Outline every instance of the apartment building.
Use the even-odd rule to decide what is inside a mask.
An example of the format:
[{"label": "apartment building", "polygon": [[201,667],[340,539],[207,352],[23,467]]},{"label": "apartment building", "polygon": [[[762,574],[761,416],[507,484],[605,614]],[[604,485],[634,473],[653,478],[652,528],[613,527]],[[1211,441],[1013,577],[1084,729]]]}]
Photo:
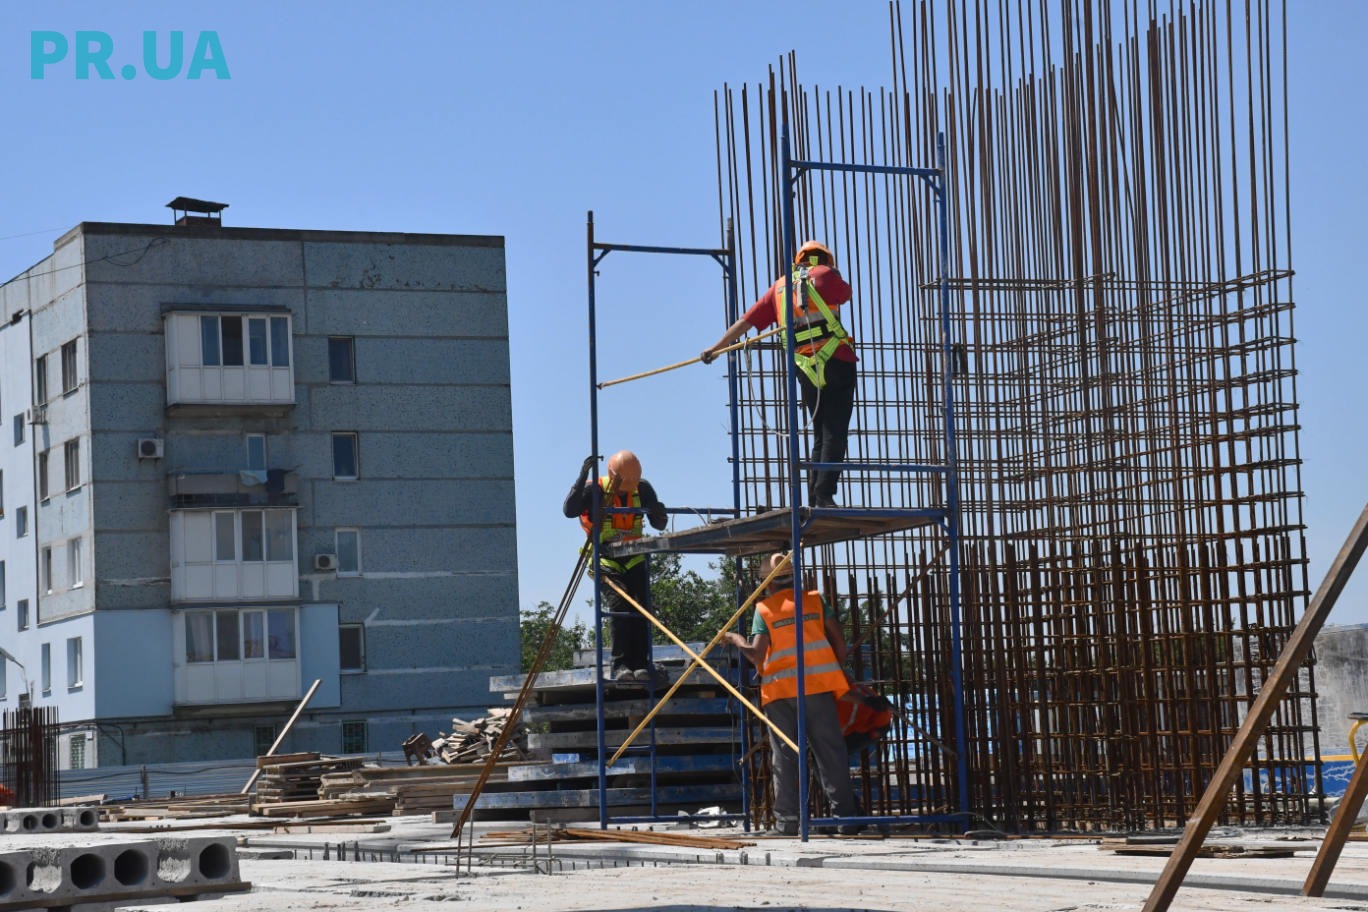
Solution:
[{"label": "apartment building", "polygon": [[482,714],[489,705],[488,677],[516,672],[519,658],[513,462],[504,250],[502,237],[239,228],[222,226],[222,205],[178,197],[174,225],[82,223],[56,241],[51,255],[0,287],[0,642],[0,708],[55,704],[64,727],[58,758],[65,768],[252,756],[265,752],[314,680],[321,684],[280,749],[354,753],[396,750],[412,732],[447,730],[453,715]]}]

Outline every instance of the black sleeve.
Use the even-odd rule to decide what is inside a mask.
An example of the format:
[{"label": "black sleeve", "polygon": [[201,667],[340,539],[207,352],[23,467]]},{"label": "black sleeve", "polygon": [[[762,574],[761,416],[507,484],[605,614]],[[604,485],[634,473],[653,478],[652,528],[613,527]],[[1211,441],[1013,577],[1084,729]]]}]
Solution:
[{"label": "black sleeve", "polygon": [[665,506],[659,499],[650,483],[644,479],[639,483],[638,490],[641,502],[651,526],[658,531],[666,528],[668,524],[668,515],[665,510]]},{"label": "black sleeve", "polygon": [[565,517],[570,518],[578,517],[587,511],[592,507],[592,489],[594,483],[578,477],[564,500],[563,513]]}]

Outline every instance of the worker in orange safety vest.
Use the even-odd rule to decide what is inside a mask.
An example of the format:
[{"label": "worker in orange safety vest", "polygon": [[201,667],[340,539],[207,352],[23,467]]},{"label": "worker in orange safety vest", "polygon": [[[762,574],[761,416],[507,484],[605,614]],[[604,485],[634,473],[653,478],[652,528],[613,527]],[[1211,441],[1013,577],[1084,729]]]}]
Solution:
[{"label": "worker in orange safety vest", "polygon": [[[766,716],[788,737],[797,741],[799,691],[804,694],[807,746],[811,750],[833,817],[852,817],[860,814],[853,792],[848,759],[837,715],[838,700],[850,689],[843,667],[846,649],[845,639],[834,614],[828,612],[818,591],[803,592],[801,614],[797,611],[792,570],[771,580],[767,597],[759,601],[750,640],[730,631],[725,638],[761,671],[761,700]],[[797,835],[799,822],[798,755],[771,730],[770,735],[776,828],[777,835]],[[798,674],[796,624],[802,623],[804,667],[801,681]],[[761,572],[766,576],[785,559],[783,554],[773,554],[762,565]],[[841,833],[860,832],[861,826],[839,826]]]}]

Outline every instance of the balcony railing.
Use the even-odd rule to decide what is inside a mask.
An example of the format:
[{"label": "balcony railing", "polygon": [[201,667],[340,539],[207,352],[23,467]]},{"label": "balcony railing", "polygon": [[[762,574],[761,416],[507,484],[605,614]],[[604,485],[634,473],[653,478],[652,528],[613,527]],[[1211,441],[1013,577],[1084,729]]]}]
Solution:
[{"label": "balcony railing", "polygon": [[171,507],[189,508],[210,507],[246,507],[297,506],[298,475],[293,469],[273,468],[260,470],[225,468],[174,468],[167,473]]}]

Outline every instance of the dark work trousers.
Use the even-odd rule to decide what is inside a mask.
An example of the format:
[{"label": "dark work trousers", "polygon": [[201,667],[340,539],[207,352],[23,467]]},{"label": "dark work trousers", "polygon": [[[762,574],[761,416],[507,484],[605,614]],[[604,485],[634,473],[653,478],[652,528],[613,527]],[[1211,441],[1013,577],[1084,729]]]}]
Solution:
[{"label": "dark work trousers", "polygon": [[613,672],[621,667],[636,670],[649,668],[650,623],[606,583],[610,578],[643,607],[648,608],[649,579],[647,561],[642,561],[622,574],[604,567],[604,583],[601,590],[603,611],[610,612],[611,650]]},{"label": "dark work trousers", "polygon": [[[854,403],[857,375],[857,363],[833,358],[827,362],[825,371],[826,385],[819,390],[802,371],[797,371],[803,402],[812,420],[813,439],[811,453],[811,462],[841,462],[845,460],[849,427]],[[834,498],[841,472],[836,470],[825,470],[809,474],[809,506],[819,497]]]},{"label": "dark work trousers", "polygon": [[[848,758],[839,723],[835,696],[829,692],[806,695],[806,732],[809,751],[816,764],[822,787],[831,806],[832,815],[838,817],[859,816],[859,809],[854,797]],[[795,826],[798,818],[798,755],[770,730],[774,795],[773,807],[777,826],[782,830]],[[797,743],[797,698],[772,700],[764,706],[765,715],[785,734]]]}]

